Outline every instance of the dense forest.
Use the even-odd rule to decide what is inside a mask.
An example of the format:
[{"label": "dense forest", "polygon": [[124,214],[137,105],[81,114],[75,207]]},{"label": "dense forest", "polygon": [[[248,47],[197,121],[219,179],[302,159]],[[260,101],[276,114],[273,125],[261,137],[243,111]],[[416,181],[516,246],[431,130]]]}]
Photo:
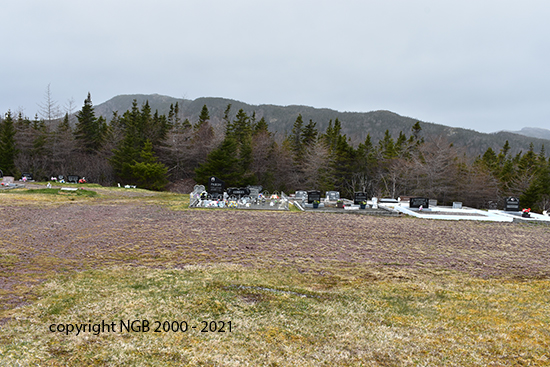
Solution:
[{"label": "dense forest", "polygon": [[228,186],[262,185],[266,190],[291,192],[300,189],[338,190],[345,197],[351,197],[354,191],[364,191],[370,196],[391,197],[421,195],[446,203],[460,201],[469,206],[483,208],[502,201],[505,196],[519,196],[523,206],[540,211],[550,209],[550,164],[543,146],[537,153],[531,145],[529,150],[512,154],[516,150],[507,141],[498,151],[488,148],[482,155],[472,156],[466,149],[457,147],[444,136],[425,133],[418,121],[406,130],[391,134],[390,129],[376,141],[368,133],[362,142],[353,141],[344,134],[338,118],[319,124],[327,127],[320,131],[317,121],[306,121],[298,114],[290,132],[278,137],[270,130],[267,120],[240,109],[236,112],[229,103],[220,117],[222,124],[212,124],[208,105],[204,105],[199,116],[193,121],[182,119],[178,103],[171,104],[168,114],[153,112],[147,101],[140,106],[135,99],[130,109],[121,114],[115,111],[109,121],[95,113],[90,94],[82,107],[74,116],[68,113],[62,118],[52,117],[47,107],[42,116],[31,119],[20,113],[7,112],[0,122],[0,168],[5,175],[19,176],[24,172],[32,173],[36,180],[46,180],[52,176],[73,174],[86,177],[88,181],[104,185],[129,184],[156,190],[164,190],[171,182],[205,183],[212,174],[225,181]]}]

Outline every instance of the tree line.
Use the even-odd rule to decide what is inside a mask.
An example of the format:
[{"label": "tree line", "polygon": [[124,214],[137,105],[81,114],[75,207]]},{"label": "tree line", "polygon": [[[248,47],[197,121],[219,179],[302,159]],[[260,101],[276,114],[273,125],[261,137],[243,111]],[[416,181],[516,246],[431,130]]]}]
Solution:
[{"label": "tree line", "polygon": [[531,149],[512,156],[508,141],[497,153],[490,147],[482,156],[471,157],[441,136],[424,136],[420,122],[415,122],[410,130],[393,137],[388,129],[382,139],[374,142],[368,134],[364,141],[356,145],[342,132],[342,123],[337,119],[329,121],[326,131],[319,131],[316,122],[297,116],[291,131],[282,138],[275,138],[264,117],[258,119],[253,112],[250,116],[242,110],[233,113],[229,104],[224,112],[221,126],[212,124],[208,108],[205,104],[196,122],[182,119],[178,104],[171,105],[168,115],[153,112],[147,101],[140,107],[134,99],[133,107],[121,115],[115,112],[109,122],[95,115],[91,97],[89,93],[81,109],[74,115],[76,122],[71,122],[72,115],[67,112],[62,119],[41,118],[29,119],[21,113],[14,115],[8,111],[0,123],[0,168],[5,175],[19,176],[24,172],[30,172],[37,180],[47,180],[53,175],[76,174],[103,185],[130,184],[155,190],[164,190],[169,183],[184,180],[206,185],[210,176],[216,176],[232,186],[262,185],[266,190],[292,192],[300,189],[337,190],[345,197],[352,197],[354,192],[360,191],[376,197],[425,196],[446,203],[460,201],[469,206],[485,208],[502,201],[505,196],[519,196],[523,206],[539,210],[550,210],[550,164],[543,147],[539,153]]}]

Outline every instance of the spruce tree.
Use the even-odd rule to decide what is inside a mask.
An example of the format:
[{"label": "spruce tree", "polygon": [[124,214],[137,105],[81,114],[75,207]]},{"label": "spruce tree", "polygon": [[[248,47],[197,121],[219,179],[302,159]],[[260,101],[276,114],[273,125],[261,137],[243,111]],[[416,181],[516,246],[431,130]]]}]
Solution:
[{"label": "spruce tree", "polygon": [[257,135],[262,133],[266,133],[270,135],[272,134],[268,131],[268,125],[263,116],[254,126],[254,135]]},{"label": "spruce tree", "polygon": [[125,112],[123,116],[119,119],[119,124],[123,131],[124,136],[113,153],[110,162],[114,170],[116,178],[126,184],[137,184],[143,187],[158,190],[162,189],[166,183],[166,170],[164,164],[160,163],[154,155],[155,144],[158,145],[162,144],[167,134],[169,123],[164,115],[160,115],[156,112],[154,116],[151,116],[151,109],[147,101],[142,107],[141,112],[138,106],[136,100],[133,100],[132,109]]},{"label": "spruce tree", "polygon": [[166,179],[167,167],[158,161],[153,152],[153,144],[147,139],[139,155],[139,160],[129,165],[128,169],[131,174],[134,183],[142,188],[153,190],[164,190],[168,180]]},{"label": "spruce tree", "polygon": [[210,120],[210,118],[209,111],[205,103],[202,109],[197,122],[194,127],[195,127],[196,130],[200,129],[201,126],[206,122]]},{"label": "spruce tree", "polygon": [[97,153],[100,149],[104,141],[105,134],[107,129],[107,124],[103,118],[96,118],[95,115],[90,92],[88,95],[81,110],[76,115],[78,121],[76,125],[75,136],[77,143],[77,149],[89,154]]},{"label": "spruce tree", "polygon": [[318,132],[316,128],[316,122],[314,122],[310,119],[308,124],[303,128],[301,136],[301,141],[303,145],[307,148],[307,147],[311,147],[317,140],[318,134]]},{"label": "spruce tree", "polygon": [[209,154],[206,161],[195,170],[195,181],[205,185],[208,183],[208,179],[212,176],[216,176],[225,182],[227,186],[240,186],[241,182],[241,173],[238,155],[238,146],[235,140],[231,137],[226,136],[221,145]]},{"label": "spruce tree", "polygon": [[292,151],[295,163],[299,165],[299,164],[303,163],[304,153],[304,148],[302,143],[303,125],[303,119],[301,114],[299,114],[296,120],[295,120],[291,134],[289,138],[290,147]]},{"label": "spruce tree", "polygon": [[8,111],[4,120],[0,122],[0,168],[4,175],[15,176],[16,172],[15,159],[19,150],[16,149],[16,143],[15,139],[16,131],[13,118],[11,115],[11,111]]}]

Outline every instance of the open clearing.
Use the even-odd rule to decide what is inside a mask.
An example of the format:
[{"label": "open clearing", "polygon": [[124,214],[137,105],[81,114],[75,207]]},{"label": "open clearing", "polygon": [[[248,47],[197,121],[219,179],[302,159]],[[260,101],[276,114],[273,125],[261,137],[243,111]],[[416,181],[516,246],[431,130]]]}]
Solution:
[{"label": "open clearing", "polygon": [[[98,195],[0,192],[0,365],[129,365],[207,365],[326,366],[344,365],[389,366],[422,365],[550,365],[550,226],[509,223],[456,222],[319,213],[185,209],[187,196],[138,190],[110,189],[86,186]],[[190,330],[162,332],[134,332],[72,333],[50,332],[50,325],[114,323],[119,329],[121,320],[176,321],[187,321]],[[233,330],[220,333],[217,328],[230,322]],[[203,320],[216,331],[201,332]]]}]

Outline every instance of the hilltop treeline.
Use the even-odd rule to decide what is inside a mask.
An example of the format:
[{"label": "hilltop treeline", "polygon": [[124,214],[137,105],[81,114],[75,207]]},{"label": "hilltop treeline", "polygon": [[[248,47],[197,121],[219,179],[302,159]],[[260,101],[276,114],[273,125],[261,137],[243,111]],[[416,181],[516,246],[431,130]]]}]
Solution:
[{"label": "hilltop treeline", "polygon": [[532,145],[528,151],[511,155],[512,148],[508,142],[496,153],[491,147],[482,156],[472,157],[440,136],[425,135],[418,122],[394,137],[388,129],[382,139],[374,141],[368,133],[364,142],[353,144],[343,132],[339,119],[329,121],[326,129],[320,132],[315,121],[304,121],[301,115],[297,115],[291,132],[277,140],[269,130],[266,120],[240,110],[235,112],[229,104],[221,117],[223,124],[213,127],[209,110],[205,104],[196,121],[181,120],[178,104],[172,105],[167,115],[152,111],[147,101],[140,107],[135,100],[131,108],[122,114],[114,113],[108,124],[103,117],[96,117],[89,94],[73,125],[70,114],[59,120],[30,119],[20,114],[14,116],[9,110],[0,124],[0,167],[5,175],[19,176],[23,172],[31,172],[37,180],[45,180],[54,175],[76,174],[103,185],[130,184],[157,190],[163,190],[170,181],[191,180],[205,185],[210,176],[217,176],[231,186],[262,185],[266,190],[291,192],[300,189],[338,190],[345,197],[351,197],[354,191],[365,191],[369,196],[390,197],[421,195],[447,203],[458,201],[470,206],[486,207],[508,195],[519,196],[523,206],[547,211],[550,205],[550,163],[544,151],[535,152]]}]

